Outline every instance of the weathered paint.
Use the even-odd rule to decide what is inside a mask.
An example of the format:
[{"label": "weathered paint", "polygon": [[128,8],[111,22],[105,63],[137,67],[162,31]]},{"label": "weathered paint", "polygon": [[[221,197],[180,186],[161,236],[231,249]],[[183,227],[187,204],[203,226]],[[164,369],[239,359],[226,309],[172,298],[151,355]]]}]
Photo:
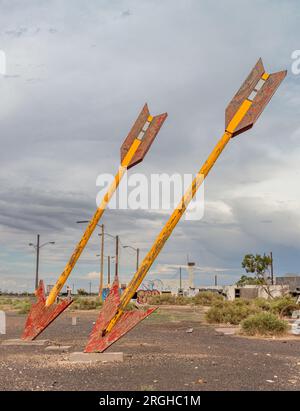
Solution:
[{"label": "weathered paint", "polygon": [[230,122],[235,115],[244,100],[245,101],[255,89],[260,79],[265,81],[264,85],[257,92],[251,107],[245,115],[243,119],[233,133],[233,137],[253,127],[258,118],[285,77],[288,71],[282,71],[271,74],[266,73],[261,59],[260,58],[240,88],[226,108],[225,115],[225,127],[227,131]]},{"label": "weathered paint", "polygon": [[109,294],[104,303],[97,320],[90,335],[87,345],[84,351],[88,353],[95,352],[103,352],[111,345],[153,312],[157,308],[151,308],[145,311],[139,310],[128,311],[123,314],[122,318],[110,333],[103,335],[103,333],[110,321],[114,316],[120,302],[119,284],[116,278]]},{"label": "weathered paint", "polygon": [[30,312],[27,318],[22,337],[20,337],[24,340],[33,340],[46,328],[74,301],[70,298],[71,299],[65,299],[58,303],[55,303],[49,307],[46,307],[45,302],[46,300],[44,288],[44,284],[42,280],[40,280],[38,289],[36,291],[37,302],[32,305]]}]

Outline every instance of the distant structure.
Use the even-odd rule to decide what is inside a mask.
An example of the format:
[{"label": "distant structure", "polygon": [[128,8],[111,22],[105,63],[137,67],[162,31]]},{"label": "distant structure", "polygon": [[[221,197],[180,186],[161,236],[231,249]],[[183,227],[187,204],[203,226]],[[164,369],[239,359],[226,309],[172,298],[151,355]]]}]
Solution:
[{"label": "distant structure", "polygon": [[195,289],[194,280],[195,264],[194,262],[189,262],[187,263],[187,267],[189,278],[189,288],[191,289]]},{"label": "distant structure", "polygon": [[285,275],[280,277],[276,277],[276,285],[289,286],[290,291],[293,292],[299,291],[300,293],[300,275],[291,274],[287,274]]}]

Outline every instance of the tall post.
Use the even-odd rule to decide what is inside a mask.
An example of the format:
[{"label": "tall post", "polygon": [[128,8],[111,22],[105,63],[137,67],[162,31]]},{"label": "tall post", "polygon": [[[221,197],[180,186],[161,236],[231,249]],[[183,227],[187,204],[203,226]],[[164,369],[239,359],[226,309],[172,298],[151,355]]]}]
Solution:
[{"label": "tall post", "polygon": [[102,302],[103,286],[104,268],[104,224],[102,224],[101,227],[101,248],[100,267],[100,275],[99,292],[99,296],[100,302]]},{"label": "tall post", "polygon": [[115,279],[118,278],[119,259],[119,237],[117,234],[116,239],[116,247],[115,264]]},{"label": "tall post", "polygon": [[215,276],[215,286],[217,286],[218,285],[217,276],[216,274]]},{"label": "tall post", "polygon": [[139,264],[139,254],[140,250],[141,249],[137,248],[136,253],[137,258],[136,265],[136,270],[138,270]]},{"label": "tall post", "polygon": [[273,255],[271,250],[270,254],[271,262],[271,284],[274,285],[274,279],[273,264]]},{"label": "tall post", "polygon": [[91,295],[91,286],[92,284],[90,280],[89,285],[89,295]]},{"label": "tall post", "polygon": [[108,286],[110,286],[110,280],[111,282],[110,277],[110,256],[108,256],[108,276],[107,280],[108,282]]},{"label": "tall post", "polygon": [[41,235],[37,234],[36,255],[36,268],[35,285],[35,290],[39,289],[38,288],[39,282],[39,259],[40,241],[40,236]]},{"label": "tall post", "polygon": [[180,266],[180,273],[179,271],[180,279],[180,290],[182,290],[182,269]]}]

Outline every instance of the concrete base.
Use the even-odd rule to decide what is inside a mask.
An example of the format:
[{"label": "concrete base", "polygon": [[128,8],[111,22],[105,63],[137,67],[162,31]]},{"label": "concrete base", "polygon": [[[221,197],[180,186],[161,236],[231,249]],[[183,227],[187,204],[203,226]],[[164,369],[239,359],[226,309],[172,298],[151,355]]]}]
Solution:
[{"label": "concrete base", "polygon": [[215,331],[221,333],[225,335],[233,335],[237,333],[238,329],[239,328],[235,328],[231,327],[233,328],[227,327],[229,328],[216,328]]},{"label": "concrete base", "polygon": [[45,348],[45,351],[51,351],[64,352],[68,351],[71,347],[72,346],[56,346],[50,345]]},{"label": "concrete base", "polygon": [[123,352],[117,352],[97,353],[72,352],[69,356],[69,361],[73,363],[84,363],[105,362],[123,362],[124,358]]},{"label": "concrete base", "polygon": [[1,344],[1,345],[12,346],[42,346],[48,344],[49,344],[49,340],[39,340],[27,341],[20,339],[10,339],[6,340],[3,340]]}]

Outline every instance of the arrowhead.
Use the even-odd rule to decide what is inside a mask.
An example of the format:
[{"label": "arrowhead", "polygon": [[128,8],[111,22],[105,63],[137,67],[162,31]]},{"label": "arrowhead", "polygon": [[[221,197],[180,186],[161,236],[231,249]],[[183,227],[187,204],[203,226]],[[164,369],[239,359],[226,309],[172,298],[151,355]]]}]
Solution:
[{"label": "arrowhead", "polygon": [[38,288],[36,292],[37,302],[33,304],[27,318],[22,336],[21,338],[24,340],[33,340],[40,334],[62,313],[73,301],[72,299],[65,299],[58,303],[55,303],[48,307],[45,306],[46,299],[45,294],[43,281],[41,280]]}]

